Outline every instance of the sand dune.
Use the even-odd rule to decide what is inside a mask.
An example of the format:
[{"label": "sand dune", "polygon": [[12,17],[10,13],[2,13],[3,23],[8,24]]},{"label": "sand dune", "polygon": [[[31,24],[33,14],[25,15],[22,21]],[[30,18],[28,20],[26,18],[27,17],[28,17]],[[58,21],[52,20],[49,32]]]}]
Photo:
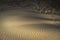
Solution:
[{"label": "sand dune", "polygon": [[[22,9],[13,9],[15,10],[10,10],[2,12],[1,13],[1,17],[0,15],[1,19],[0,22],[1,20],[1,24],[0,28],[1,26],[0,35],[0,40],[60,40],[60,21],[56,20],[57,18],[60,19],[60,16],[56,15],[53,15],[53,18],[52,15],[39,14],[31,12],[29,12],[30,10],[29,11],[25,11],[25,9],[23,10],[24,9],[20,10]],[[48,21],[48,19],[49,19],[49,20]]]}]

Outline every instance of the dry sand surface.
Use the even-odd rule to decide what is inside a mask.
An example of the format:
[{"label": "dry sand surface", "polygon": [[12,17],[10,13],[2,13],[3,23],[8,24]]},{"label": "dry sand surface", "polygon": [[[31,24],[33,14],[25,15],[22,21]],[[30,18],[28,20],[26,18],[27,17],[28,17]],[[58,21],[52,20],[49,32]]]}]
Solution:
[{"label": "dry sand surface", "polygon": [[[59,19],[60,20],[59,18],[60,18],[60,16],[57,15],[51,16],[50,15],[40,14],[37,15],[37,13],[35,13],[29,10],[28,12],[26,9],[23,10],[23,9],[14,9],[13,11],[11,8],[10,10],[4,11],[0,13],[2,15],[0,15],[0,23],[1,25],[0,25],[0,40],[60,40],[60,21],[54,19]],[[41,16],[42,15],[42,16]],[[41,17],[41,18],[40,17]],[[46,18],[46,19],[45,19]],[[48,19],[49,19],[49,20]],[[51,20],[50,20],[51,19]]]}]

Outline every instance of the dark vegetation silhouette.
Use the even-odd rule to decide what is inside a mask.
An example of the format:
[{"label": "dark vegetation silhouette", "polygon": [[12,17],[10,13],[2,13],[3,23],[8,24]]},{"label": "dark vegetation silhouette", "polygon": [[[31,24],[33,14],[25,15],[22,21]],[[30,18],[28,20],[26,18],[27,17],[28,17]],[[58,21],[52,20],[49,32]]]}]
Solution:
[{"label": "dark vegetation silhouette", "polygon": [[12,6],[17,7],[15,6],[19,7],[17,6],[25,8],[28,7],[32,8],[33,11],[34,9],[34,11],[46,14],[56,14],[60,15],[60,4],[59,6],[60,2],[59,0],[0,0],[0,5],[1,5],[5,4],[3,5],[7,4],[8,6]]}]

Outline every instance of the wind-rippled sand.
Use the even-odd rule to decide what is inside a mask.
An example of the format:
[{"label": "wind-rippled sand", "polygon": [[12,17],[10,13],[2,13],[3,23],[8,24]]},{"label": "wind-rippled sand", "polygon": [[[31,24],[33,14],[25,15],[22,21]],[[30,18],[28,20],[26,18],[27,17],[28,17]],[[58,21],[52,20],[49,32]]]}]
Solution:
[{"label": "wind-rippled sand", "polygon": [[[48,15],[48,16],[45,15],[44,13],[42,17],[41,15],[43,14],[40,14],[36,15],[38,14],[31,11],[32,12],[28,11],[24,10],[26,9],[22,10],[24,9],[20,10],[22,9],[13,9],[15,10],[10,10],[4,11],[0,13],[1,15],[0,16],[1,20],[0,21],[1,21],[0,25],[1,23],[0,28],[0,40],[60,40],[60,21],[57,20],[57,17],[59,20],[60,16],[56,15],[55,15],[52,17]],[[46,19],[44,19],[45,17],[46,16]],[[49,19],[49,20],[48,21],[48,19]],[[51,19],[51,20],[50,21],[50,19]],[[40,16],[39,16],[39,15],[40,15]]]}]

